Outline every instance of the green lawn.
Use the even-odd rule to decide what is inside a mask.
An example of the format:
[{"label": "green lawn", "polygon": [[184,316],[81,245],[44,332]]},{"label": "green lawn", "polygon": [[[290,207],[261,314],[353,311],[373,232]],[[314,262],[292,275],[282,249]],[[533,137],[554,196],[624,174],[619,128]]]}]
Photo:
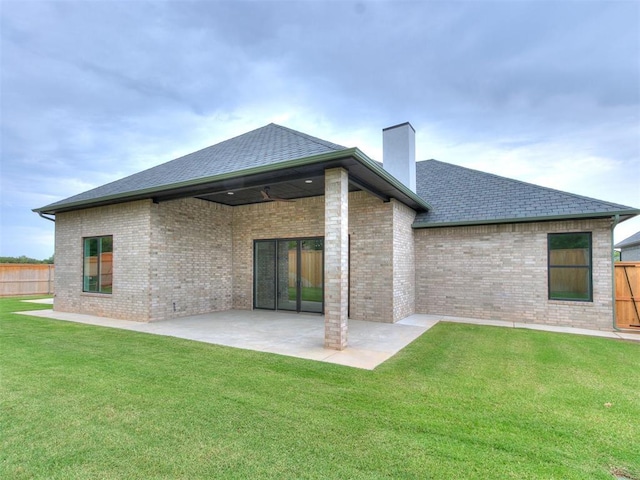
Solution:
[{"label": "green lawn", "polygon": [[613,479],[612,471],[640,480],[640,344],[582,336],[458,324],[439,324],[374,372],[176,339],[11,314],[18,309],[48,308],[0,298],[0,478],[11,479],[287,478],[382,479]]},{"label": "green lawn", "polygon": [[[301,301],[308,301],[323,302],[323,287],[301,287]],[[289,287],[289,299],[295,302],[297,293],[295,287]]]}]

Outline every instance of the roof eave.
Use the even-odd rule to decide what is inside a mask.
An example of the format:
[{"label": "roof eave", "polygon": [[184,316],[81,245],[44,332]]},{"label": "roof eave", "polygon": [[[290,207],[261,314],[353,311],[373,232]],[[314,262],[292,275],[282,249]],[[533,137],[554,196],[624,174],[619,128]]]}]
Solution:
[{"label": "roof eave", "polygon": [[351,157],[380,177],[414,202],[425,211],[431,210],[431,206],[415,193],[384,170],[356,147],[331,152],[289,160],[282,162],[196,179],[118,194],[103,196],[98,198],[78,201],[58,205],[59,202],[31,210],[36,213],[55,215],[56,213],[131,201],[150,199],[159,194],[172,190],[194,187],[237,178],[316,164]]},{"label": "roof eave", "polygon": [[357,148],[353,149],[353,157],[357,159],[360,163],[375,173],[404,194],[410,198],[419,205],[426,211],[433,210],[432,206],[416,193],[382,168],[365,154]]},{"label": "roof eave", "polygon": [[612,217],[619,216],[619,223],[634,217],[640,214],[640,209],[632,209],[630,210],[608,212],[597,212],[578,214],[544,216],[530,217],[518,217],[493,219],[471,220],[447,222],[413,222],[412,228],[417,229],[468,226],[491,225],[500,224],[541,222],[565,220],[578,220],[607,218]]},{"label": "roof eave", "polygon": [[617,243],[619,244],[614,245],[614,248],[624,248],[635,247],[640,246],[640,241],[636,241],[628,243],[624,243],[624,241],[622,242]]}]

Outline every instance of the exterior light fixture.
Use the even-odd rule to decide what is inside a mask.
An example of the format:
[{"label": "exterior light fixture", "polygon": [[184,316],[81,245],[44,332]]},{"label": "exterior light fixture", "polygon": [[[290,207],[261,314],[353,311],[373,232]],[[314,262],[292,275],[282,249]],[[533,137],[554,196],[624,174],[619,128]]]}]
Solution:
[{"label": "exterior light fixture", "polygon": [[310,184],[314,181],[310,179],[306,179],[308,180],[305,180],[306,185],[307,184]]},{"label": "exterior light fixture", "polygon": [[230,191],[226,193],[229,195],[234,195],[234,192]]}]

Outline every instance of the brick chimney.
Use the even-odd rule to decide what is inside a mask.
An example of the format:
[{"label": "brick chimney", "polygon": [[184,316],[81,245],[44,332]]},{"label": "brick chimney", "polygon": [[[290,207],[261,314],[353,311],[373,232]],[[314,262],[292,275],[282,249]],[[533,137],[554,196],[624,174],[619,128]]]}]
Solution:
[{"label": "brick chimney", "polygon": [[383,168],[409,188],[415,193],[416,189],[415,137],[415,130],[409,122],[400,124],[383,129]]}]

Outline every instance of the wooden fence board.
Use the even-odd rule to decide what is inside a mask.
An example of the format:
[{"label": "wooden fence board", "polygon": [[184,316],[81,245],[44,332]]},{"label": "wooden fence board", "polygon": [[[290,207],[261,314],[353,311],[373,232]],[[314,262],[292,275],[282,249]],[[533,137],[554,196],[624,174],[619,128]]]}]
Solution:
[{"label": "wooden fence board", "polygon": [[55,269],[53,264],[0,264],[0,296],[38,295],[43,294],[53,294]]},{"label": "wooden fence board", "polygon": [[640,328],[640,262],[615,262],[615,282],[616,322],[617,326],[621,328]]}]

